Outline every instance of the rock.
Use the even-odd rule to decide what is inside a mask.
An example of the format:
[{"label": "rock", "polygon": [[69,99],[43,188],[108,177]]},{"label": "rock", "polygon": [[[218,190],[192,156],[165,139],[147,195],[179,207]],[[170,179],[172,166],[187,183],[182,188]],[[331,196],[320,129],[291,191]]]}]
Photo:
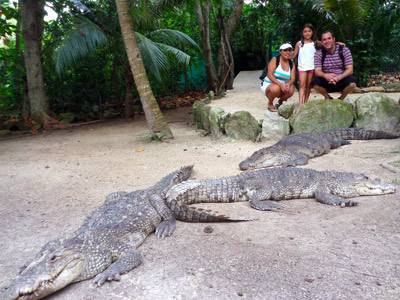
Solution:
[{"label": "rock", "polygon": [[107,109],[103,111],[103,118],[108,119],[115,118],[121,115],[121,112],[117,110],[113,109]]},{"label": "rock", "polygon": [[193,107],[193,112],[194,120],[198,129],[202,129],[208,131],[206,132],[210,132],[209,114],[210,108],[211,107],[207,106],[204,102],[200,101],[195,101],[192,107]]},{"label": "rock", "polygon": [[386,92],[400,92],[400,83],[398,82],[395,82],[391,83],[387,83],[383,85],[385,93]]},{"label": "rock", "polygon": [[292,102],[293,103],[289,103],[286,101],[280,106],[279,106],[278,110],[278,114],[286,119],[289,119],[292,115],[295,108],[296,104]]},{"label": "rock", "polygon": [[210,131],[213,136],[218,137],[222,136],[225,133],[224,128],[225,121],[229,115],[229,114],[225,112],[222,108],[216,107],[211,107],[209,113],[209,119]]},{"label": "rock", "polygon": [[285,136],[289,135],[290,131],[290,129],[289,120],[284,118],[273,112],[267,111],[266,110],[262,124],[262,137],[268,139],[280,139]]},{"label": "rock", "polygon": [[0,136],[4,136],[9,134],[11,131],[7,129],[1,129],[0,132]]},{"label": "rock", "polygon": [[73,113],[69,112],[64,112],[66,113],[60,113],[59,115],[59,119],[61,124],[69,124],[77,120],[77,115]]},{"label": "rock", "polygon": [[204,227],[204,232],[208,234],[213,232],[214,231],[212,226],[208,225],[209,226]]},{"label": "rock", "polygon": [[293,129],[293,133],[308,132],[321,132],[336,128],[347,128],[352,125],[354,117],[353,109],[352,105],[339,100],[316,100],[308,102],[300,107],[298,111],[291,116],[290,120],[290,124]]},{"label": "rock", "polygon": [[356,119],[354,123],[354,127],[375,130],[380,130],[391,133],[396,134],[400,133],[400,105],[394,100],[382,93],[373,93],[369,94],[363,95],[356,99],[354,105],[355,109]]},{"label": "rock", "polygon": [[226,135],[232,138],[237,139],[242,139],[255,141],[259,138],[261,131],[261,126],[257,121],[249,112],[245,111],[238,111],[226,118],[225,125],[225,129]]}]

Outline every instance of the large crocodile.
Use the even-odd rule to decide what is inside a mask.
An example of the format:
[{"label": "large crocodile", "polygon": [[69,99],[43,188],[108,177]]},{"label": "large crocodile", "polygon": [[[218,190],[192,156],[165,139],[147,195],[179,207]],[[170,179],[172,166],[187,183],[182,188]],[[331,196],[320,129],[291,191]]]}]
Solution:
[{"label": "large crocodile", "polygon": [[320,133],[305,133],[290,135],[284,138],[275,144],[271,146],[261,149],[255,152],[248,158],[243,161],[239,164],[239,168],[243,170],[264,168],[278,166],[289,166],[304,165],[308,163],[309,158],[317,157],[329,152],[331,150],[350,143],[349,140],[391,139],[400,137],[400,135],[396,135],[380,131],[368,130],[353,128],[346,128],[344,129],[335,129]]},{"label": "large crocodile", "polygon": [[162,238],[171,234],[175,228],[175,219],[173,214],[164,202],[165,194],[171,186],[189,178],[192,172],[192,166],[188,166],[167,175],[150,188],[129,193],[125,192],[118,192],[108,195],[104,204],[97,209],[87,218],[82,226],[69,237],[54,240],[46,244],[32,261],[21,269],[20,273],[9,285],[0,291],[0,299],[4,300],[13,299],[23,300],[32,299],[40,299],[62,288],[71,283],[88,279],[95,277],[94,284],[101,285],[106,281],[119,280],[120,275],[130,271],[141,263],[141,254],[135,249],[144,241],[147,236],[155,230],[158,237]]},{"label": "large crocodile", "polygon": [[[330,205],[347,206],[355,206],[356,202],[346,199],[359,196],[395,193],[395,186],[377,179],[373,180],[362,174],[331,171],[318,171],[310,169],[290,167],[286,168],[271,168],[244,172],[238,175],[215,179],[197,180],[189,180],[174,186],[167,192],[166,203],[173,211],[183,211],[182,216],[186,216],[189,209],[194,214],[199,214],[205,217],[208,213],[203,211],[197,212],[196,208],[187,205],[198,203],[216,203],[249,201],[251,207],[260,210],[276,210],[282,207],[276,201],[288,199],[314,198],[319,202]],[[179,220],[181,216],[177,213],[175,217]]]}]

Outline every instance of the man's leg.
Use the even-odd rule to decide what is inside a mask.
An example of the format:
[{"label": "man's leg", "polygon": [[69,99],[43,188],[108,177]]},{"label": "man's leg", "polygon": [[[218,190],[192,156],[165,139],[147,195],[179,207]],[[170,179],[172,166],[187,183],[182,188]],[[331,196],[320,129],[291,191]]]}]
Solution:
[{"label": "man's leg", "polygon": [[332,99],[332,98],[328,93],[326,89],[320,86],[316,85],[314,85],[313,88],[319,93],[324,96],[324,99],[327,100]]},{"label": "man's leg", "polygon": [[339,98],[340,100],[344,100],[348,94],[352,92],[355,88],[356,87],[356,83],[352,82],[353,83],[348,84],[343,90],[340,97]]},{"label": "man's leg", "polygon": [[328,82],[322,77],[315,77],[313,81],[312,82],[313,88],[319,93],[324,96],[325,99],[332,99],[332,98],[328,93],[327,89],[328,85]]}]

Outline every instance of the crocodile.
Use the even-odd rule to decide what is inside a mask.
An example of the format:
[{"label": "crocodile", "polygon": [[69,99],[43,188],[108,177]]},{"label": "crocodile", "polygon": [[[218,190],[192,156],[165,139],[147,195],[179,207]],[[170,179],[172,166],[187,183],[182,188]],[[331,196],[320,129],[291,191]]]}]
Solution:
[{"label": "crocodile", "polygon": [[[182,216],[186,216],[189,209],[193,214],[214,214],[202,211],[198,212],[196,208],[188,205],[199,203],[221,203],[249,201],[251,207],[260,210],[268,210],[273,211],[283,208],[277,201],[283,200],[305,198],[314,198],[319,202],[324,204],[342,206],[356,206],[357,202],[347,199],[359,196],[376,195],[394,193],[396,189],[394,185],[382,181],[378,179],[370,179],[366,175],[347,172],[325,171],[318,171],[311,169],[290,167],[284,168],[280,167],[243,172],[237,175],[214,179],[196,180],[189,180],[173,186],[166,194],[166,202],[172,211],[182,211]],[[181,216],[177,213],[175,217],[179,220]]]},{"label": "crocodile", "polygon": [[119,280],[121,275],[140,265],[142,261],[141,255],[136,248],[143,243],[147,236],[154,231],[159,238],[167,237],[174,231],[176,222],[173,212],[164,203],[166,193],[171,186],[189,178],[192,172],[193,166],[186,166],[164,177],[154,185],[146,189],[129,192],[115,192],[107,196],[104,204],[92,212],[78,229],[69,236],[51,241],[44,245],[36,257],[25,266],[21,268],[19,275],[8,285],[0,290],[0,299],[25,300],[40,299],[59,290],[72,283],[92,278],[97,286],[103,285],[106,281]]},{"label": "crocodile", "polygon": [[392,139],[399,138],[400,136],[382,131],[368,130],[356,128],[344,128],[340,129],[334,129],[320,133],[304,133],[289,135],[273,145],[256,151],[249,157],[241,162],[239,165],[240,170],[256,169],[280,166],[284,167],[289,166],[306,165],[309,159],[315,157],[328,153],[330,149],[334,149],[344,145],[350,144],[350,140]]}]

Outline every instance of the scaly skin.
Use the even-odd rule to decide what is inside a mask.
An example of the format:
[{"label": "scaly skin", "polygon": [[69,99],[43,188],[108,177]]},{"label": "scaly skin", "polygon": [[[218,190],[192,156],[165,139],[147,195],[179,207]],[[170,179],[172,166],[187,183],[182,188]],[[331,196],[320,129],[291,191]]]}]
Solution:
[{"label": "scaly skin", "polygon": [[175,228],[175,219],[171,211],[165,204],[164,200],[166,192],[175,184],[187,179],[192,174],[192,166],[187,166],[166,176],[150,188],[129,193],[125,192],[118,192],[108,195],[104,204],[93,212],[85,221],[83,225],[69,237],[52,241],[46,244],[37,255],[27,266],[23,267],[19,275],[13,280],[9,286],[0,290],[0,300],[23,300],[40,299],[59,290],[69,284],[95,277],[94,283],[100,286],[106,281],[119,280],[121,275],[128,272],[139,265],[142,261],[140,253],[135,249],[143,243],[148,235],[156,230],[157,237],[162,238],[171,234]]},{"label": "scaly skin", "polygon": [[[222,203],[244,201],[249,201],[252,208],[260,210],[276,210],[282,207],[274,201],[303,198],[314,198],[318,201],[325,204],[343,206],[353,206],[358,203],[343,198],[350,198],[360,196],[394,193],[396,188],[392,185],[378,180],[372,180],[363,174],[329,171],[319,171],[308,169],[288,167],[289,168],[272,168],[245,172],[235,176],[206,180],[189,180],[174,186],[167,193],[167,204],[174,213],[177,219],[185,218],[185,212],[189,209],[188,205],[198,203]],[[208,218],[211,213],[202,211],[196,213],[202,218]],[[192,215],[197,208],[190,207]]]},{"label": "scaly skin", "polygon": [[350,143],[348,140],[392,139],[400,137],[400,136],[380,131],[367,130],[354,128],[346,128],[344,129],[336,129],[320,133],[304,133],[287,136],[275,144],[269,147],[263,148],[254,152],[251,156],[240,163],[238,167],[242,170],[257,169],[278,166],[286,167],[289,166],[303,165],[307,164],[309,159],[327,153],[331,150]]}]

